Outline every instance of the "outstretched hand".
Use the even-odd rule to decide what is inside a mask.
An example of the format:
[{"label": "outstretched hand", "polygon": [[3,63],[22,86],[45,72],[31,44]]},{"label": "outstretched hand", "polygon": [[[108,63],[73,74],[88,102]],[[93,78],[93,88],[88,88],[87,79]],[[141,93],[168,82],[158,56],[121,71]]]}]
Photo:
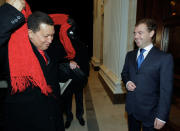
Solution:
[{"label": "outstretched hand", "polygon": [[22,11],[23,8],[24,10],[25,6],[25,0],[6,0],[6,4],[7,3],[11,5],[17,9],[17,10]]}]

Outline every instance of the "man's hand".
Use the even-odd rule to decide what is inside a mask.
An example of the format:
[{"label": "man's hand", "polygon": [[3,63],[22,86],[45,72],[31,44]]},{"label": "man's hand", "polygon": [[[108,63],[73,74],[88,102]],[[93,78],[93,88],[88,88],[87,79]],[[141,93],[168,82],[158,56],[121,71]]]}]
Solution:
[{"label": "man's hand", "polygon": [[132,91],[134,91],[136,87],[136,86],[132,81],[128,81],[126,85],[127,90]]},{"label": "man's hand", "polygon": [[80,68],[78,64],[74,61],[70,61],[70,67],[71,69]]},{"label": "man's hand", "polygon": [[165,125],[165,123],[156,118],[154,122],[154,128],[159,130],[160,129]]},{"label": "man's hand", "polygon": [[6,3],[8,3],[17,9],[17,10],[22,11],[23,8],[24,10],[25,6],[25,1],[23,0],[6,0]]}]

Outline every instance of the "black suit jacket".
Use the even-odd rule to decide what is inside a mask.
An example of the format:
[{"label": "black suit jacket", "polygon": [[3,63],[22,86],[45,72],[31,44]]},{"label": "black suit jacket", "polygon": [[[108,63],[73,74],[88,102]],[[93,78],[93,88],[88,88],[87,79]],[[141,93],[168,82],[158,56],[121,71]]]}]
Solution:
[{"label": "black suit jacket", "polygon": [[0,79],[5,79],[7,78],[9,73],[8,70],[8,55],[7,50],[8,52],[8,46],[7,44],[12,32],[17,28],[25,21],[24,17],[20,12],[10,5],[9,4],[5,4],[0,7],[0,18],[1,16],[0,25],[0,57]]},{"label": "black suit jacket", "polygon": [[[57,64],[55,60],[50,56],[49,63],[50,64],[46,65],[45,61],[36,48],[32,45],[33,50],[37,58],[38,59],[48,85],[50,85],[53,91],[53,93],[47,96],[41,93],[40,87],[35,87],[29,86],[26,90],[22,92],[18,92],[12,95],[11,90],[10,77],[8,65],[6,75],[9,83],[8,92],[6,96],[5,103],[5,111],[4,115],[5,115],[6,126],[7,130],[30,131],[41,131],[39,130],[48,131],[54,131],[59,130],[64,131],[63,122],[62,116],[60,111],[61,107],[60,102],[60,94],[59,79],[58,75],[59,75]],[[8,63],[8,55],[7,51],[8,46],[3,46],[8,44],[8,41],[12,32],[22,24],[25,20],[23,15],[13,7],[8,4],[4,4],[0,9],[0,17],[3,18],[0,22],[0,49],[5,49],[6,54],[2,59],[6,61],[1,61],[1,64]]]},{"label": "black suit jacket", "polygon": [[128,81],[132,81],[136,85],[136,89],[133,91],[127,91],[126,104],[126,110],[129,114],[133,114],[136,119],[144,122],[147,126],[151,126],[154,124],[154,120],[156,117],[162,120],[167,121],[169,113],[170,108],[171,98],[173,86],[173,61],[172,56],[161,51],[155,47],[153,47],[149,52],[142,64],[139,70],[137,68],[137,61],[136,63],[137,54],[138,50],[136,50],[128,52],[126,57],[124,66],[121,75],[123,81],[125,85]]}]

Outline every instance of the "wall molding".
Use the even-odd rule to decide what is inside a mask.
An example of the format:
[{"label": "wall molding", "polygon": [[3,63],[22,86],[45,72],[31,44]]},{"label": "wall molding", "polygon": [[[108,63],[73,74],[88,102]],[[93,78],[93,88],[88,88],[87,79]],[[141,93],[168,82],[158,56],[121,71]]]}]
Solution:
[{"label": "wall molding", "polygon": [[100,68],[98,76],[103,86],[111,100],[113,104],[121,104],[125,103],[125,98],[126,92],[125,88],[124,88],[122,83],[116,75],[109,70],[103,65],[101,65]]},{"label": "wall molding", "polygon": [[100,67],[99,69],[100,65],[100,60],[93,56],[91,60],[92,68],[93,66],[94,71],[99,71]]}]

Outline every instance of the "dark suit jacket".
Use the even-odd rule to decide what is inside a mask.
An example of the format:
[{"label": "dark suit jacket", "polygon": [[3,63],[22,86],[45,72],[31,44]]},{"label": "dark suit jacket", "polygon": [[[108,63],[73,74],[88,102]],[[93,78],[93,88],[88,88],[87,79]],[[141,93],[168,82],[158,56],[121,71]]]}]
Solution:
[{"label": "dark suit jacket", "polygon": [[147,126],[151,126],[154,124],[154,120],[156,117],[162,120],[167,121],[169,113],[170,108],[171,98],[173,86],[173,61],[172,56],[161,51],[155,47],[153,47],[149,52],[142,64],[139,70],[137,70],[137,61],[136,63],[137,54],[138,50],[136,50],[128,52],[126,57],[124,66],[121,74],[123,82],[125,84],[129,81],[135,82],[136,88],[134,91],[127,91],[126,104],[126,110],[129,114],[133,114],[136,119],[144,122]]},{"label": "dark suit jacket", "polygon": [[8,55],[7,50],[8,52],[7,44],[12,32],[21,25],[24,21],[25,20],[23,15],[17,10],[13,7],[8,4],[4,4],[4,5],[0,7],[0,14],[1,18],[0,23],[0,55],[0,79],[4,79],[7,78],[8,70],[8,58],[7,60]]},{"label": "dark suit jacket", "polygon": [[[12,95],[11,92],[11,86],[10,82],[9,67],[6,73],[9,84],[8,92],[5,101],[5,116],[6,126],[7,130],[22,131],[41,131],[39,130],[48,131],[64,131],[64,125],[62,117],[60,110],[60,94],[59,79],[58,75],[59,75],[57,64],[54,59],[50,55],[49,63],[50,64],[46,65],[44,60],[36,48],[32,45],[33,50],[39,62],[43,72],[48,85],[50,85],[53,91],[53,93],[48,96],[43,95],[39,87],[35,87],[29,86],[26,90],[22,92],[18,92]],[[8,4],[4,4],[0,9],[0,17],[4,19],[0,21],[0,49],[2,44],[7,44],[10,36],[14,29],[20,26],[24,21],[24,16],[13,7]],[[6,61],[1,62],[1,64],[8,62],[8,55],[4,55]]]}]

